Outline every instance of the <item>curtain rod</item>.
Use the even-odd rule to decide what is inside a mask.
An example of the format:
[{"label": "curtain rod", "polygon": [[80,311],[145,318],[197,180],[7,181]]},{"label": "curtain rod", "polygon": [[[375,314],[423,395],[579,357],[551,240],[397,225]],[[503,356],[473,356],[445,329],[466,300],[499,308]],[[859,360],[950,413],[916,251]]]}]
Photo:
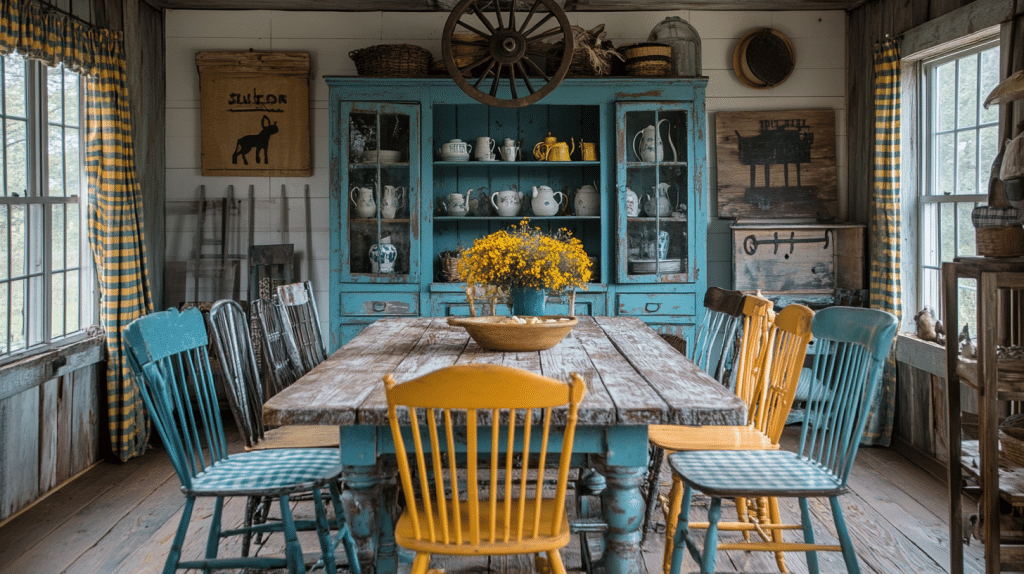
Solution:
[{"label": "curtain rod", "polygon": [[[96,25],[80,17],[67,10],[61,8],[44,0],[34,0],[43,8],[44,12],[49,12],[51,11],[59,13],[84,25],[91,29]],[[71,4],[69,1],[69,7]]]}]

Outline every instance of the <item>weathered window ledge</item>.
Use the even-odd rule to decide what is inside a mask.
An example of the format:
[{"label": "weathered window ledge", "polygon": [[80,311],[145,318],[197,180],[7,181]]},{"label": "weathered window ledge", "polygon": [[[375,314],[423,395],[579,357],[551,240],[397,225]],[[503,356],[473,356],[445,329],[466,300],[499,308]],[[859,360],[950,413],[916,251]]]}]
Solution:
[{"label": "weathered window ledge", "polygon": [[52,379],[102,361],[106,358],[105,337],[101,334],[88,335],[65,344],[51,347],[29,355],[17,361],[0,366],[0,401]]}]

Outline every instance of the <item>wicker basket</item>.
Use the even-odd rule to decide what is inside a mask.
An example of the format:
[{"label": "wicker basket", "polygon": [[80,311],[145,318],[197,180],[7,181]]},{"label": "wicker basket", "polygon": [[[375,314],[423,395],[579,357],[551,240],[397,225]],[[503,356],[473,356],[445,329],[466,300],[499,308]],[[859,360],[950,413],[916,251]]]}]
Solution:
[{"label": "wicker basket", "polygon": [[999,429],[1000,445],[1004,457],[1014,463],[1024,466],[1024,429],[1013,427],[1007,427],[1001,426]]},{"label": "wicker basket", "polygon": [[636,43],[622,46],[619,50],[625,58],[625,68],[628,76],[667,76],[671,74],[671,45],[659,43]]},{"label": "wicker basket", "polygon": [[978,255],[989,257],[1015,257],[1024,256],[1024,226],[1006,226],[1004,227],[976,227],[976,249]]},{"label": "wicker basket", "polygon": [[440,255],[441,269],[441,277],[445,282],[454,283],[461,280],[458,268],[458,264],[462,253],[457,252],[453,253],[449,252],[444,252]]},{"label": "wicker basket", "polygon": [[356,65],[359,76],[388,77],[424,77],[429,74],[432,56],[430,52],[422,47],[408,44],[381,44],[351,51],[349,55]]}]

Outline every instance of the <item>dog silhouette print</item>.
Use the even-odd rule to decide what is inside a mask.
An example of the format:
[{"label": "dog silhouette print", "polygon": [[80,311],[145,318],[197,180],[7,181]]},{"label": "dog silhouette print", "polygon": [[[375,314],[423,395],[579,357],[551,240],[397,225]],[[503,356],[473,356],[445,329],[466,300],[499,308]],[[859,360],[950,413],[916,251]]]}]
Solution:
[{"label": "dog silhouette print", "polygon": [[260,164],[260,152],[262,149],[263,155],[263,163],[268,164],[267,152],[270,136],[274,134],[278,133],[279,129],[276,122],[271,123],[268,116],[264,115],[262,121],[262,129],[259,134],[249,135],[245,135],[238,139],[234,153],[232,157],[232,163],[237,164],[237,158],[241,155],[244,165],[248,165],[246,156],[250,150],[255,149],[255,162]]}]

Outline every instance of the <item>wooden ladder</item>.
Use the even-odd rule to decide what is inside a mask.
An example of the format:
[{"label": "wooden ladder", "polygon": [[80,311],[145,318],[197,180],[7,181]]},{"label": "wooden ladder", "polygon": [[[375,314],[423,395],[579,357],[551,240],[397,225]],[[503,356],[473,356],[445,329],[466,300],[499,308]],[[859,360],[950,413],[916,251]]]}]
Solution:
[{"label": "wooden ladder", "polygon": [[[201,185],[198,209],[198,227],[195,237],[192,256],[193,262],[193,303],[200,307],[200,278],[211,278],[220,280],[218,288],[211,300],[216,300],[229,293],[232,299],[240,300],[240,288],[241,262],[246,259],[246,255],[228,254],[228,238],[232,219],[231,214],[235,206],[233,186],[228,186],[228,196],[220,199],[206,199],[205,185]],[[217,210],[221,211],[219,220],[212,218]],[[211,230],[207,229],[207,217],[211,217]],[[209,248],[214,248],[212,253]]]}]

